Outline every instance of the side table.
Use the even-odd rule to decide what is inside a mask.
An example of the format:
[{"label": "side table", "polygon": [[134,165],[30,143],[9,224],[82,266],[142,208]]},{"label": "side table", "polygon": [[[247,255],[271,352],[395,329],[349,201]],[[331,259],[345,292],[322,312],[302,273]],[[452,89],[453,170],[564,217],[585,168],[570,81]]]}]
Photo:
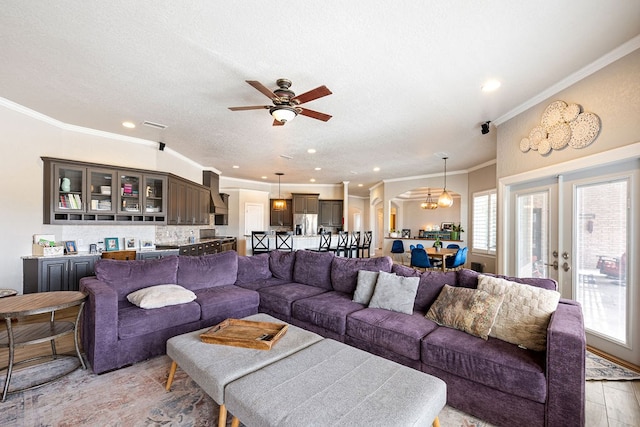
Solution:
[{"label": "side table", "polygon": [[[6,376],[1,399],[4,403],[7,394],[32,388],[48,383],[68,374],[81,366],[86,369],[85,363],[80,352],[78,332],[78,325],[87,295],[76,291],[57,291],[20,295],[7,298],[0,298],[0,317],[5,318],[6,328],[6,333],[0,333],[0,348],[9,348],[9,356]],[[72,369],[31,386],[9,392],[9,387],[14,366],[44,358],[54,360],[60,357],[77,357],[80,363]],[[52,354],[39,356],[18,362],[14,362],[14,354],[16,348],[47,342],[51,343]],[[74,342],[76,355],[57,355],[55,339],[70,334],[74,334]],[[51,313],[50,322],[27,323],[13,326],[12,319],[22,317],[35,315],[44,313]],[[55,321],[55,311],[75,306],[80,306],[75,321]]]}]

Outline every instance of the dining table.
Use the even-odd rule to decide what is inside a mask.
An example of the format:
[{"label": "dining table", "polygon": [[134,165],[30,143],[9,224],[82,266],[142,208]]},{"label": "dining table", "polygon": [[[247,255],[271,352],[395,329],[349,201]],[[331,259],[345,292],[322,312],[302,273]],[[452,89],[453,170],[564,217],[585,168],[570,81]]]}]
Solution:
[{"label": "dining table", "polygon": [[459,249],[455,248],[440,248],[430,247],[425,249],[429,258],[439,260],[441,261],[441,268],[443,272],[446,271],[446,258],[456,255]]}]

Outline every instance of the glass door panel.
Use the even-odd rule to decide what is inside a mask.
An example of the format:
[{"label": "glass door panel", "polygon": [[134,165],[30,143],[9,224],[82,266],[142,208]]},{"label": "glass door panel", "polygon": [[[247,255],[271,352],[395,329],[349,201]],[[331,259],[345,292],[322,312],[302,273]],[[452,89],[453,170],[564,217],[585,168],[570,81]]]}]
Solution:
[{"label": "glass door panel", "polygon": [[128,213],[139,213],[142,211],[141,202],[140,185],[141,187],[141,175],[135,175],[124,173],[119,173],[119,183],[120,199],[119,212]]},{"label": "glass door panel", "polygon": [[628,243],[628,213],[629,183],[627,178],[608,182],[578,184],[574,186],[575,207],[574,218],[575,241],[574,260],[577,269],[575,281],[575,298],[582,304],[586,330],[611,340],[627,343],[627,273],[626,259]]},{"label": "glass door panel", "polygon": [[145,213],[163,213],[165,209],[164,201],[165,199],[164,190],[166,187],[166,178],[162,177],[144,176],[144,186],[145,190],[144,199],[144,207]]},{"label": "glass door panel", "polygon": [[549,245],[549,192],[545,190],[526,194],[516,194],[516,225],[517,229],[516,250],[516,275],[520,277],[549,277],[547,266],[549,265],[548,249]]},{"label": "glass door panel", "polygon": [[116,188],[115,184],[117,179],[114,171],[90,169],[88,170],[89,180],[89,189],[90,201],[88,211],[92,212],[109,213],[115,212],[116,204]]},{"label": "glass door panel", "polygon": [[86,169],[81,167],[68,166],[63,164],[59,164],[55,166],[55,173],[57,186],[54,190],[56,197],[55,212],[83,211],[85,209],[84,204],[85,197],[84,188],[84,180]]}]

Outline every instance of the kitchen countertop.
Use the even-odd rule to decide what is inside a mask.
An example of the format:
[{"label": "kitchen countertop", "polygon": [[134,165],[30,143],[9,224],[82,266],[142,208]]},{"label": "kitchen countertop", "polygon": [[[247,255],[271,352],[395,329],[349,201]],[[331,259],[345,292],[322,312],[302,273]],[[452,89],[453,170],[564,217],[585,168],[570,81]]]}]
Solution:
[{"label": "kitchen countertop", "polygon": [[200,244],[209,242],[220,241],[231,241],[237,239],[232,236],[220,236],[218,237],[202,238],[196,239],[193,243],[188,241],[189,240],[172,241],[161,243],[156,243],[156,249],[177,249],[182,246],[187,246]]}]

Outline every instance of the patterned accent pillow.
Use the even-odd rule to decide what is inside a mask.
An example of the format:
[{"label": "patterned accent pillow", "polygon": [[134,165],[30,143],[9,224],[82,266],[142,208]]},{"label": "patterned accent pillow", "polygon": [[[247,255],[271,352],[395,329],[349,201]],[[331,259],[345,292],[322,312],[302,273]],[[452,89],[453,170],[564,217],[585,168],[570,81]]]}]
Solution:
[{"label": "patterned accent pillow", "polygon": [[505,296],[499,295],[492,295],[487,292],[475,289],[456,287],[445,284],[438,297],[425,316],[440,325],[460,330],[483,339],[487,340],[503,300]]},{"label": "patterned accent pillow", "polygon": [[504,295],[504,301],[500,309],[490,336],[512,343],[531,350],[540,351],[546,351],[547,329],[551,316],[556,309],[560,298],[560,293],[556,291],[518,283],[491,276],[478,275],[478,288],[495,295]]}]

